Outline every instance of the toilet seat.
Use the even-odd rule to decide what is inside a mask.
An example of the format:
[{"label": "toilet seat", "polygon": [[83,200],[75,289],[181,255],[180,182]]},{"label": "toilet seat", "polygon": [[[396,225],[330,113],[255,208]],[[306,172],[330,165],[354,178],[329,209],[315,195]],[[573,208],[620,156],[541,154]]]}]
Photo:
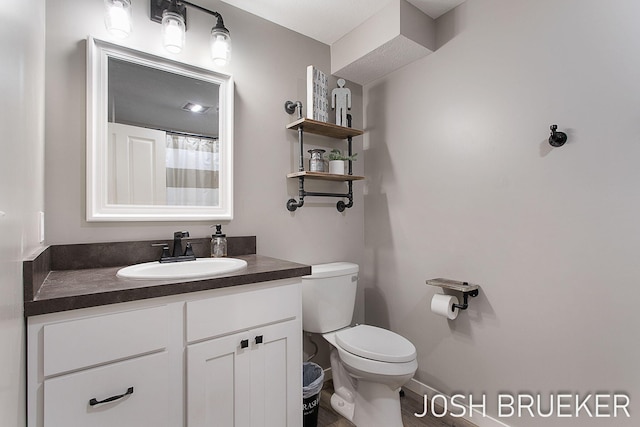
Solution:
[{"label": "toilet seat", "polygon": [[351,373],[360,376],[371,378],[371,375],[382,377],[387,376],[402,376],[409,375],[409,377],[413,376],[418,366],[416,358],[408,362],[392,363],[373,360],[361,357],[344,350],[341,346],[335,347],[338,352],[340,360],[347,370]]},{"label": "toilet seat", "polygon": [[336,344],[344,350],[354,355],[375,361],[391,363],[399,363],[410,362],[416,359],[416,350],[414,345],[405,338],[400,335],[388,330],[368,325],[359,325],[354,327],[341,330],[335,333],[335,338]]},{"label": "toilet seat", "polygon": [[[360,356],[345,349],[337,341],[337,334],[343,335],[342,341],[344,342],[346,337],[347,345],[354,342],[350,340],[352,334],[345,334],[347,331],[367,325],[360,325],[355,327],[351,327],[328,333],[322,335],[338,352],[341,361],[352,374],[364,375],[395,376],[413,375],[417,368],[417,356],[414,345],[410,343],[413,355],[408,361],[402,362],[389,362],[376,360]],[[405,340],[404,338],[390,331],[382,330],[386,332],[379,334],[374,333],[370,335],[372,331],[368,331],[362,336],[368,336],[383,337],[389,337],[386,333],[392,334]],[[354,337],[355,342],[359,342]],[[369,352],[370,356],[373,353]],[[405,352],[404,356],[407,357]]]}]

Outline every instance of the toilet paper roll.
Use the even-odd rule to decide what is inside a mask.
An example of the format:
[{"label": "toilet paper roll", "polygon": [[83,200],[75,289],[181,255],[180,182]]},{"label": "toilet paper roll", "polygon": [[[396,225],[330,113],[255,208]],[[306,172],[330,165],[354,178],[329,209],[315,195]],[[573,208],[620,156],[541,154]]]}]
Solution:
[{"label": "toilet paper roll", "polygon": [[447,317],[447,318],[452,320],[456,318],[460,309],[454,308],[452,304],[458,304],[459,302],[456,296],[451,295],[435,294],[432,299],[431,304],[431,311],[436,314]]}]

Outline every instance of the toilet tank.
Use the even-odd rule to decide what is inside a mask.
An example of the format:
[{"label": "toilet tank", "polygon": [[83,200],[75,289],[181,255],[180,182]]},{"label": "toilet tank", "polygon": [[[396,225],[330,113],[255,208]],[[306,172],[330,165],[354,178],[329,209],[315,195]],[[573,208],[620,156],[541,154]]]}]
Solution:
[{"label": "toilet tank", "polygon": [[302,276],[302,306],[303,330],[308,332],[325,333],[333,331],[349,326],[352,320],[355,303],[359,266],[353,263],[343,262],[330,263],[312,266],[312,275]]}]

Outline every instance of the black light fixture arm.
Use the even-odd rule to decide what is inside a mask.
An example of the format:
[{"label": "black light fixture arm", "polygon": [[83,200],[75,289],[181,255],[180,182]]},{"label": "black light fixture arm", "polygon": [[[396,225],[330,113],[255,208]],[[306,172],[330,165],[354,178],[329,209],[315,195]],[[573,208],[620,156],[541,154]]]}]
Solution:
[{"label": "black light fixture arm", "polygon": [[185,6],[182,4],[178,4],[178,0],[171,0],[169,5],[166,8],[167,11],[180,14],[186,19],[186,15]]},{"label": "black light fixture arm", "polygon": [[164,10],[178,7],[179,11],[183,16],[186,24],[186,11],[184,6],[188,6],[194,8],[217,18],[217,22],[214,28],[222,29],[229,33],[228,29],[224,26],[223,17],[219,12],[209,10],[203,7],[185,0],[150,0],[151,2],[150,9],[150,17],[152,21],[162,23],[162,14]]},{"label": "black light fixture arm", "polygon": [[187,1],[181,0],[178,1],[183,4],[194,8],[211,15],[217,18],[217,22],[215,28],[223,29],[224,30],[228,33],[228,29],[224,26],[224,23],[222,15],[218,12],[209,10],[200,6]]},{"label": "black light fixture arm", "polygon": [[217,12],[211,11],[207,9],[195,4],[188,1],[182,0],[178,0],[179,3],[192,7],[201,11],[207,13],[216,17],[221,20],[221,15]]}]

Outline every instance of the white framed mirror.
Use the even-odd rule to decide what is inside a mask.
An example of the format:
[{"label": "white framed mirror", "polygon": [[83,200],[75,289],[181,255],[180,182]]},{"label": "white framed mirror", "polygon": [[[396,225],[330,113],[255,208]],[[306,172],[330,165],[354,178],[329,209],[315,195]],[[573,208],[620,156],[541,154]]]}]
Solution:
[{"label": "white framed mirror", "polygon": [[231,76],[174,61],[89,37],[87,43],[87,156],[86,161],[87,221],[177,221],[230,220],[233,216],[233,108],[234,86]]}]

